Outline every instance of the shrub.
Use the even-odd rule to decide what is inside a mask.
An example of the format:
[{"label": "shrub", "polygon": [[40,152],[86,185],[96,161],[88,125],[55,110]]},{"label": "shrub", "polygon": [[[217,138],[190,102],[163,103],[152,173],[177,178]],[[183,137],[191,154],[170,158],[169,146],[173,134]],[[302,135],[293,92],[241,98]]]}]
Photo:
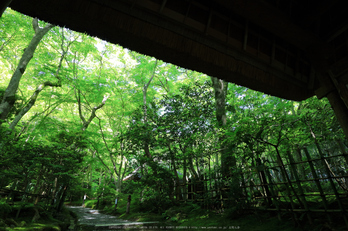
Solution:
[{"label": "shrub", "polygon": [[0,200],[0,217],[5,218],[6,218],[8,214],[12,211],[12,207],[6,203],[5,202],[1,202]]}]

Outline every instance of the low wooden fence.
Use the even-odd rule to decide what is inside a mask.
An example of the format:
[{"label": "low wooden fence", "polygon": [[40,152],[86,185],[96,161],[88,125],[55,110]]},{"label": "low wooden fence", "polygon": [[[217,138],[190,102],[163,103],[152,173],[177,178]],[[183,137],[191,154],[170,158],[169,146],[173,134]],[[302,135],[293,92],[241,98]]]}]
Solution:
[{"label": "low wooden fence", "polygon": [[22,201],[23,196],[24,196],[32,200],[34,200],[37,198],[48,198],[48,196],[46,195],[34,194],[26,192],[14,190],[9,189],[5,188],[0,188],[0,197],[4,196],[5,197],[7,198],[7,202],[10,203],[14,204],[14,202],[18,201]]},{"label": "low wooden fence", "polygon": [[217,177],[216,174],[204,174],[200,180],[193,180],[181,185],[181,199],[185,201],[195,201],[201,203],[204,207],[212,209],[222,209],[235,206],[240,210],[255,210],[274,211],[278,213],[280,218],[284,213],[291,214],[296,221],[305,217],[311,223],[313,223],[313,217],[317,214],[324,214],[330,222],[336,218],[343,219],[348,227],[347,213],[348,203],[348,153],[343,153],[334,155],[328,150],[323,151],[319,144],[315,144],[310,150],[306,149],[285,152],[281,153],[277,150],[275,155],[262,158],[255,158],[253,162],[239,166],[239,170],[229,177]]}]

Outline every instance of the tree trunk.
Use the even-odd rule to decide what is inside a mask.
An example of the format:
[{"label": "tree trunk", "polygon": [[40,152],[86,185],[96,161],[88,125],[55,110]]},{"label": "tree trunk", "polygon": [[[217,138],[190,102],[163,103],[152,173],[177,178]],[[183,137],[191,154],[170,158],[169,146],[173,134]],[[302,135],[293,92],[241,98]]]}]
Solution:
[{"label": "tree trunk", "polygon": [[167,145],[168,145],[170,155],[170,159],[174,170],[175,180],[175,193],[177,201],[182,199],[181,192],[181,188],[179,176],[177,171],[177,167],[176,166],[174,153],[171,148],[169,141],[168,141]]},{"label": "tree trunk", "polygon": [[62,194],[59,199],[58,208],[57,206],[57,210],[58,214],[60,212],[62,208],[66,197],[68,186],[66,186],[68,185],[64,186]]},{"label": "tree trunk", "polygon": [[346,140],[348,141],[348,119],[347,121],[348,115],[348,109],[337,91],[332,91],[334,92],[331,92],[326,96],[328,99],[337,119],[338,120],[345,135]]},{"label": "tree trunk", "polygon": [[[43,164],[41,165],[41,169],[39,173],[37,178],[36,183],[33,190],[34,194],[39,194],[39,192],[41,181],[44,171]],[[39,196],[36,196],[36,198],[34,202],[35,206],[36,205],[39,199]]]},{"label": "tree trunk", "polygon": [[56,196],[56,194],[58,187],[58,178],[56,177],[55,176],[53,190],[51,196],[51,205],[54,205]]},{"label": "tree trunk", "polygon": [[82,131],[85,131],[88,127],[92,121],[96,116],[96,111],[104,106],[106,102],[109,97],[109,95],[104,95],[102,102],[97,106],[93,107],[89,118],[90,119],[86,120],[82,113],[82,111],[81,94],[80,90],[77,90],[77,95],[75,91],[75,95],[78,103],[78,106],[79,116],[81,120],[83,125],[82,126]]},{"label": "tree trunk", "polygon": [[186,181],[187,177],[187,162],[186,157],[184,157],[183,170],[183,197],[185,198],[183,198],[186,203],[187,197],[187,179]]},{"label": "tree trunk", "polygon": [[[228,82],[218,79],[214,77],[211,77],[215,94],[216,112],[216,118],[220,127],[223,128],[226,126],[226,111],[225,107],[226,103],[226,98],[228,87]],[[223,135],[219,137],[219,142],[221,146],[222,150],[221,155],[221,170],[222,176],[226,176],[231,175],[229,172],[229,167],[236,167],[236,161],[231,157],[230,152],[226,147],[222,147],[222,143],[223,143],[226,137]]]},{"label": "tree trunk", "polygon": [[129,214],[130,212],[130,207],[131,199],[131,195],[129,195],[128,198],[126,212],[126,214]]},{"label": "tree trunk", "polygon": [[59,83],[55,84],[48,81],[47,81],[42,84],[40,84],[32,95],[29,101],[25,107],[21,109],[21,111],[16,115],[14,120],[11,123],[9,127],[10,130],[13,130],[18,123],[22,118],[32,107],[35,103],[40,92],[47,86],[55,87],[59,87],[62,85]]},{"label": "tree trunk", "polygon": [[[155,75],[155,71],[157,66],[157,60],[156,60],[153,71],[152,75],[149,81],[144,85],[143,90],[143,96],[144,114],[144,123],[147,123],[147,90]],[[149,145],[147,141],[145,141],[144,148],[145,154],[149,159],[153,159],[152,158],[149,148]]]},{"label": "tree trunk", "polygon": [[216,117],[219,124],[222,127],[226,125],[226,112],[225,108],[227,91],[228,87],[228,82],[218,79],[214,77],[211,77],[212,82],[213,84],[213,88],[215,93],[216,113]]},{"label": "tree trunk", "polygon": [[27,176],[26,177],[25,182],[24,180],[26,187],[25,185],[24,194],[22,197],[22,199],[19,207],[17,211],[16,216],[15,218],[18,219],[20,213],[22,208],[24,208],[27,198],[27,193],[29,186],[29,180]]},{"label": "tree trunk", "polygon": [[[64,36],[62,36],[62,40],[61,47],[62,51],[58,66],[56,71],[55,76],[57,79],[57,83],[53,83],[49,81],[45,81],[44,83],[40,84],[30,98],[30,99],[26,106],[22,108],[20,112],[17,114],[15,118],[10,125],[9,129],[13,131],[14,128],[22,118],[34,105],[36,101],[38,96],[43,89],[48,86],[53,87],[61,87],[61,78],[59,77],[59,73],[61,69],[63,60],[68,52],[69,47],[72,43],[73,42],[69,42],[66,48],[64,48]],[[62,35],[63,33],[63,28],[62,30]]]},{"label": "tree trunk", "polygon": [[188,165],[189,163],[189,169],[196,180],[200,179],[199,178],[199,175],[198,174],[194,168],[192,153],[190,153],[189,156],[188,161],[189,161]]},{"label": "tree trunk", "polygon": [[28,64],[32,58],[37,47],[39,43],[47,32],[54,26],[48,23],[43,29],[38,26],[38,19],[34,18],[32,23],[34,28],[35,34],[32,39],[27,48],[25,49],[23,54],[15,71],[5,92],[2,100],[0,104],[0,126],[2,121],[6,120],[15,102],[15,94],[19,86],[20,80],[23,75]]}]

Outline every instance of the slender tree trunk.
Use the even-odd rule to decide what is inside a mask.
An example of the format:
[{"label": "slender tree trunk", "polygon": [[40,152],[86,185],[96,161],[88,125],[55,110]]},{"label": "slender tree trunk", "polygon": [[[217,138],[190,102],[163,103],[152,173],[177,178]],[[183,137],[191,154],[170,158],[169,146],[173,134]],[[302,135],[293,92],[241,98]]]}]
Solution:
[{"label": "slender tree trunk", "polygon": [[348,109],[345,103],[340,96],[340,94],[336,91],[332,91],[334,92],[331,92],[326,96],[328,99],[337,119],[338,120],[345,135],[346,141],[348,141],[348,119],[347,121],[348,115]]},{"label": "slender tree trunk", "polygon": [[21,109],[21,111],[16,115],[14,120],[11,123],[9,127],[10,130],[13,130],[18,123],[22,118],[32,107],[35,103],[40,92],[47,86],[55,87],[59,87],[62,85],[58,84],[52,83],[48,81],[39,85],[31,97],[29,101],[25,107]]},{"label": "slender tree trunk", "polygon": [[[122,140],[120,143],[121,162],[120,160],[120,162],[118,172],[119,175],[117,189],[116,189],[118,193],[121,192],[122,180],[124,177],[124,175],[127,169],[127,165],[126,160],[124,157],[124,145]],[[124,163],[124,170],[122,174],[122,169]]]},{"label": "slender tree trunk", "polygon": [[[44,171],[43,164],[41,165],[41,169],[37,178],[35,186],[33,190],[34,194],[39,194],[39,191],[41,183],[41,179],[43,175]],[[38,197],[37,195],[34,203],[36,205],[39,199],[39,195]]]},{"label": "slender tree trunk", "polygon": [[53,189],[51,196],[51,205],[55,205],[54,204],[55,201],[54,201],[56,197],[56,193],[58,188],[58,179],[59,178],[55,177]]},{"label": "slender tree trunk", "polygon": [[66,197],[68,187],[67,185],[61,190],[63,190],[62,194],[60,198],[59,203],[57,208],[57,212],[60,212],[62,208]]},{"label": "slender tree trunk", "polygon": [[8,43],[10,43],[10,42],[17,32],[16,30],[7,40],[3,42],[3,43],[0,47],[0,52],[5,48]]},{"label": "slender tree trunk", "polygon": [[[226,111],[225,107],[226,103],[226,98],[228,87],[228,82],[218,79],[214,77],[211,77],[215,94],[216,112],[216,118],[220,127],[223,128],[226,126],[227,119],[226,118]],[[222,176],[226,176],[231,175],[229,171],[229,167],[236,167],[236,160],[230,155],[230,151],[227,147],[222,147],[222,144],[226,138],[224,134],[219,137],[219,142],[221,146],[222,150],[221,155],[221,168]]]},{"label": "slender tree trunk", "polygon": [[[110,158],[111,161],[113,165],[113,168],[114,172],[118,178],[117,180],[114,176],[113,178],[113,173],[109,169],[111,176],[114,180],[115,187],[119,186],[118,185],[118,181],[120,177],[120,174],[117,169],[116,163],[112,155],[112,151],[110,150],[108,145],[107,144],[102,128],[100,121],[99,119],[99,126],[101,133],[103,141],[105,146],[108,151]],[[106,166],[105,163],[104,165]]]},{"label": "slender tree trunk", "polygon": [[53,87],[61,87],[61,79],[59,76],[60,71],[62,66],[62,63],[67,53],[68,53],[69,47],[72,43],[73,42],[68,42],[67,46],[68,47],[64,48],[64,31],[62,28],[62,36],[61,49],[62,51],[58,66],[55,75],[56,79],[57,77],[57,82],[53,83],[49,81],[45,81],[45,82],[40,84],[32,95],[29,101],[26,106],[22,108],[20,112],[17,114],[15,118],[10,125],[9,130],[13,130],[18,123],[22,118],[34,105],[40,93],[44,88],[48,86]]},{"label": "slender tree trunk", "polygon": [[184,201],[188,200],[187,199],[187,187],[186,183],[187,185],[187,179],[186,181],[187,175],[187,162],[186,157],[184,157],[183,170],[183,186],[184,188],[183,193]]},{"label": "slender tree trunk", "polygon": [[[147,123],[147,92],[148,88],[152,81],[155,75],[155,71],[157,66],[157,60],[156,60],[153,71],[152,75],[149,81],[144,85],[143,90],[143,96],[144,114],[144,123]],[[149,149],[149,145],[147,141],[145,141],[144,146],[145,155],[150,159],[152,159],[152,156]]]},{"label": "slender tree trunk", "polygon": [[196,180],[200,179],[199,178],[199,175],[198,174],[194,168],[193,159],[191,152],[189,155],[189,164],[188,162],[189,166],[189,169]]},{"label": "slender tree trunk", "polygon": [[216,111],[216,117],[218,122],[220,126],[225,126],[226,124],[226,112],[225,108],[227,91],[228,87],[228,82],[218,79],[214,77],[211,77],[211,79],[213,84],[213,88],[215,93]]},{"label": "slender tree trunk", "polygon": [[38,19],[34,18],[32,23],[35,33],[31,41],[26,49],[25,49],[23,54],[15,71],[5,92],[2,100],[0,104],[0,126],[2,121],[6,120],[15,102],[15,94],[19,86],[20,80],[23,75],[28,64],[32,58],[37,47],[39,43],[47,32],[54,26],[48,23],[43,29],[38,26]]},{"label": "slender tree trunk", "polygon": [[126,214],[129,214],[130,212],[131,196],[130,194],[128,197],[126,212]]},{"label": "slender tree trunk", "polygon": [[16,216],[15,218],[17,219],[18,218],[22,208],[25,206],[25,203],[27,199],[27,193],[29,186],[29,180],[27,176],[26,175],[25,183],[24,196],[23,194],[20,206],[17,211]]},{"label": "slender tree trunk", "polygon": [[[306,173],[305,169],[303,165],[300,165],[299,168],[300,174],[300,178],[302,179],[306,179]],[[301,162],[302,161],[302,157],[301,150],[297,144],[296,152],[295,152],[297,155],[297,162]]]},{"label": "slender tree trunk", "polygon": [[176,198],[177,200],[181,200],[182,199],[181,194],[181,189],[179,176],[177,171],[177,167],[176,166],[174,153],[171,148],[169,141],[167,144],[170,152],[170,157],[174,171],[175,177],[175,192]]},{"label": "slender tree trunk", "polygon": [[[194,178],[198,179],[198,177],[199,177],[197,172],[195,171],[193,163],[193,157],[191,152],[190,154],[189,152],[188,157],[186,160],[186,168],[187,166],[190,172],[191,170],[191,172],[194,177]],[[186,147],[182,145],[179,142],[179,146],[182,153],[186,153]]]},{"label": "slender tree trunk", "polygon": [[[220,149],[222,149],[221,156],[221,174],[223,178],[232,177],[232,181],[230,183],[230,188],[233,198],[237,198],[241,196],[242,191],[239,186],[240,178],[240,174],[236,173],[237,167],[237,162],[235,157],[231,155],[232,146],[228,144],[223,144],[226,139],[225,134],[219,136]],[[211,77],[215,94],[216,110],[216,116],[218,123],[221,128],[225,128],[227,122],[225,104],[226,106],[226,99],[228,87],[228,82],[223,81],[218,79],[214,77]],[[226,191],[222,191],[222,197],[227,197]]]},{"label": "slender tree trunk", "polygon": [[97,106],[93,107],[88,120],[86,120],[82,113],[81,93],[80,91],[81,90],[77,90],[77,94],[75,91],[75,95],[78,103],[78,107],[79,115],[83,125],[82,126],[82,131],[85,131],[88,127],[92,121],[96,116],[96,111],[104,106],[106,102],[109,97],[109,95],[105,95],[101,103]]}]

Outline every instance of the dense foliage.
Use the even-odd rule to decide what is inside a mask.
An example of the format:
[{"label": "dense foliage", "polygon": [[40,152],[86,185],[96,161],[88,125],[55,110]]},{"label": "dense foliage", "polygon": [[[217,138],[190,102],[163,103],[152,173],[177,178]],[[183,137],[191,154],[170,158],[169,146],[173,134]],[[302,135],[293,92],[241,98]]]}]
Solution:
[{"label": "dense foliage", "polygon": [[[50,27],[37,46],[18,80],[18,88],[14,90],[15,96],[7,94],[26,50],[39,29],[46,28],[49,24],[40,21],[35,27],[35,20],[8,9],[0,19],[0,97],[0,179],[0,189],[13,190],[1,199],[1,204],[16,199],[14,192],[24,193],[20,200],[22,204],[29,203],[40,204],[50,211],[60,211],[65,200],[80,201],[85,193],[91,198],[97,198],[101,203],[109,204],[122,194],[136,195],[144,210],[163,213],[172,206],[188,198],[184,184],[204,179],[216,179],[207,183],[211,189],[221,184],[234,188],[229,195],[233,208],[246,206],[239,197],[244,193],[239,187],[243,179],[247,181],[258,181],[247,175],[240,177],[243,171],[260,169],[260,163],[281,161],[280,153],[290,152],[295,160],[301,160],[301,149],[306,147],[315,156],[315,145],[320,144],[331,155],[346,151],[348,145],[328,101],[311,98],[302,102],[284,100],[229,83],[221,112],[227,118],[224,124],[217,115],[216,96],[211,79],[203,74],[181,68],[128,50],[93,37],[71,31],[66,28]],[[347,171],[337,158],[328,163],[336,173]],[[284,178],[280,170],[270,169],[273,180]],[[217,195],[211,195],[212,205],[208,208],[217,208]],[[318,191],[313,181],[307,185],[308,191]],[[311,174],[309,166],[301,171],[302,177]],[[197,193],[197,197],[203,198],[208,196]],[[255,187],[255,194],[261,191]],[[340,186],[346,191],[347,186]],[[249,192],[249,200],[253,195]]]}]

